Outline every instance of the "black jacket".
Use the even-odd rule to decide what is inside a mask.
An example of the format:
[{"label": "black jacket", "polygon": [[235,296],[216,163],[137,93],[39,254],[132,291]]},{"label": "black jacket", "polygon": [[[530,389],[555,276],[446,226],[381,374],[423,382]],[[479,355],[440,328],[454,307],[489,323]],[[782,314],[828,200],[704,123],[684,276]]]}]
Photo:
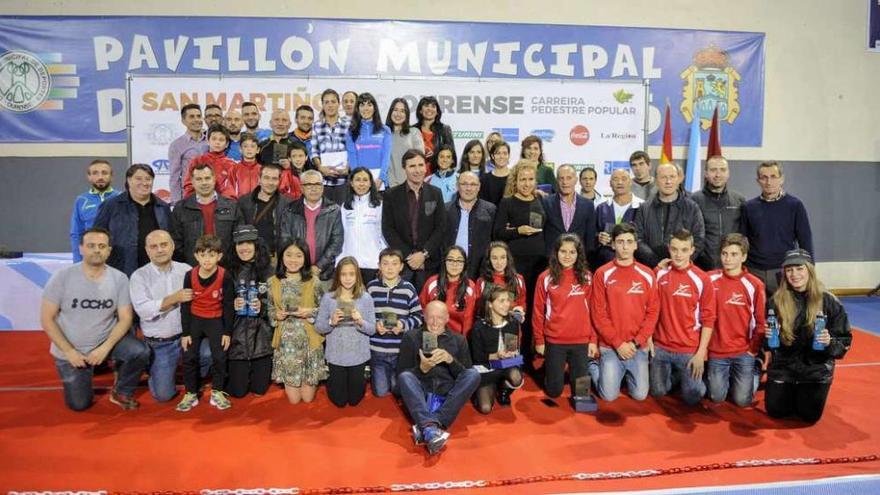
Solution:
[{"label": "black jacket", "polygon": [[[93,227],[100,227],[109,231],[111,235],[111,244],[112,250],[107,262],[108,265],[121,271],[129,277],[138,267],[138,208],[127,192],[123,192],[103,202],[100,206]],[[153,195],[151,200],[153,203],[157,222],[160,229],[169,230],[171,226],[171,209],[167,203]]]},{"label": "black jacket", "polygon": [[[315,247],[316,253],[310,253],[313,263],[321,272],[321,280],[329,280],[332,276],[337,257],[342,250],[344,235],[339,206],[328,199],[323,197],[322,205],[315,222]],[[292,202],[282,213],[280,236],[278,242],[279,246],[284,244],[290,239],[306,240],[306,223],[304,197]]]},{"label": "black jacket", "polygon": [[[491,238],[494,221],[496,206],[485,200],[477,199],[468,216],[468,246],[464,246],[468,251],[466,272],[469,278],[474,279],[478,276],[481,267]],[[461,210],[457,193],[450,202],[446,204],[446,211],[447,227],[444,247],[448,247],[455,244],[461,217]]]},{"label": "black jacket", "polygon": [[669,257],[668,246],[669,241],[674,233],[682,228],[689,230],[694,236],[695,251],[692,258],[695,259],[702,252],[705,240],[705,231],[702,213],[694,201],[679,194],[676,200],[669,203],[664,203],[660,201],[658,193],[639,207],[635,216],[635,224],[638,234],[638,249],[636,253],[637,260],[653,268],[663,259]]},{"label": "black jacket", "polygon": [[259,297],[261,304],[260,316],[254,317],[235,315],[230,346],[228,352],[228,359],[235,360],[250,360],[268,356],[273,354],[272,341],[274,330],[268,322],[267,316],[268,310],[268,299],[267,280],[272,274],[269,268],[263,273],[257,273],[253,263],[249,263],[242,266],[237,272],[231,275],[237,289],[242,280],[246,286],[253,280],[261,291]]},{"label": "black jacket", "polygon": [[437,338],[438,347],[447,351],[454,358],[453,362],[448,364],[444,363],[434,367],[427,373],[422,373],[419,365],[420,361],[419,350],[422,346],[422,337],[425,327],[409,330],[403,337],[398,358],[397,369],[398,374],[408,370],[418,377],[425,392],[429,392],[445,396],[452,388],[458,375],[472,366],[471,356],[466,339],[463,335],[447,330]]},{"label": "black jacket", "polygon": [[436,273],[439,265],[446,225],[446,211],[441,192],[438,188],[427,183],[423,185],[418,199],[419,211],[417,238],[414,242],[410,226],[408,195],[409,184],[405,182],[385,191],[382,207],[382,232],[389,247],[400,250],[405,258],[412,253],[427,250],[428,258],[425,264],[426,270],[429,274]]},{"label": "black jacket", "polygon": [[[194,255],[195,244],[199,237],[205,233],[204,219],[195,194],[176,203],[171,215],[171,235],[175,245],[175,260],[188,263],[193,266],[197,265]],[[228,252],[232,245],[232,233],[239,224],[240,218],[237,202],[218,194],[216,200],[214,223],[214,233],[221,241],[224,253]]]},{"label": "black jacket", "polygon": [[[844,358],[852,343],[852,336],[848,317],[842,304],[832,294],[825,292],[823,296],[823,306],[822,311],[826,317],[826,327],[831,336],[831,341],[824,351],[812,350],[813,328],[805,324],[806,318],[806,302],[802,293],[794,293],[798,312],[796,319],[794,341],[790,346],[782,342],[779,348],[772,351],[772,358],[768,367],[767,379],[791,383],[832,383],[835,360]],[[773,309],[779,314],[771,298],[768,302],[768,310]]]},{"label": "black jacket", "polygon": [[699,207],[703,215],[705,231],[705,247],[696,260],[696,264],[706,271],[721,268],[720,253],[721,238],[730,233],[742,233],[741,220],[742,209],[746,199],[743,195],[725,188],[721,193],[714,193],[704,186],[704,189],[693,194],[691,198]]},{"label": "black jacket", "polygon": [[[434,155],[429,157],[428,161],[431,168],[432,172],[436,172],[437,168],[436,163],[436,157],[441,145],[448,145],[453,147],[453,164],[457,164],[458,162],[452,130],[450,126],[442,123],[438,130],[436,125],[432,126],[433,136],[432,141],[433,145]],[[417,128],[416,130],[420,132],[421,130]]]},{"label": "black jacket", "polygon": [[482,318],[477,321],[469,335],[468,339],[474,364],[489,367],[489,356],[497,352],[500,332],[506,335],[515,335],[519,336],[519,324],[514,320],[509,321],[504,327],[497,328]]},{"label": "black jacket", "polygon": [[551,194],[542,199],[545,212],[547,216],[544,225],[544,240],[549,256],[558,237],[565,233],[575,234],[580,237],[586,254],[590,255],[596,248],[596,214],[593,202],[575,193],[575,213],[569,229],[566,230],[563,221],[559,194]]},{"label": "black jacket", "polygon": [[[291,227],[285,223],[292,218],[289,214],[285,214],[292,204],[292,200],[276,190],[275,197],[276,204],[272,214],[275,236],[275,246],[268,246],[272,252],[279,247],[279,242],[281,238],[281,232],[290,231]],[[255,218],[256,214],[256,203],[260,188],[258,187],[248,194],[240,198],[238,203],[241,223],[256,226]]]}]

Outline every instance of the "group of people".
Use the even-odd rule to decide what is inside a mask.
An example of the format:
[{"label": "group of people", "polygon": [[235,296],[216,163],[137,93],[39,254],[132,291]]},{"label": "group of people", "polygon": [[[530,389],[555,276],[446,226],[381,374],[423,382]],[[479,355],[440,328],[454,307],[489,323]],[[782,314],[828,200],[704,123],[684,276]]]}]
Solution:
[{"label": "group of people", "polygon": [[762,193],[751,201],[728,189],[729,167],[723,156],[706,160],[704,190],[692,194],[682,190],[683,170],[673,162],[652,168],[647,153],[633,152],[629,168],[612,171],[610,199],[596,193],[596,171],[545,164],[540,138],[523,139],[521,160],[510,166],[510,146],[497,135],[466,144],[458,170],[451,132],[434,97],[420,100],[413,128],[406,99],[394,99],[384,126],[374,97],[344,93],[351,115],[339,114],[340,95],[327,89],[317,122],[310,107],[297,108],[295,131],[285,111],[274,111],[270,130],[259,129],[259,110],[252,103],[223,117],[220,107],[205,108],[206,132],[198,105],[185,105],[180,114],[187,131],[170,146],[172,207],[152,193],[154,171],[138,163],[127,169],[124,192],[113,191],[111,166],[97,159],[86,170],[91,189],[75,201],[70,236],[76,264],[53,275],[45,290],[41,314],[70,409],[81,410],[91,406],[93,368],[111,357],[118,375],[109,400],[127,410],[139,407],[133,391],[146,369],[151,396],[165,402],[177,396],[175,373],[182,359],[185,392],[175,407],[184,413],[199,404],[201,382],[211,370],[210,405],[226,410],[234,397],[266,393],[272,382],[282,384],[290,403],[310,402],[324,380],[330,401],[341,408],[361,402],[369,379],[374,396],[398,395],[413,421],[413,439],[435,454],[447,443],[449,427],[468,400],[485,415],[497,404],[507,405],[528,372],[542,378],[546,396],[556,398],[564,392],[567,366],[572,397],[616,400],[623,386],[634,400],[677,392],[686,403],[730,400],[742,408],[752,404],[763,366],[767,371],[765,403],[769,415],[815,422],[822,416],[836,361],[844,356],[852,342],[844,308],[815,276],[809,221],[803,203],[783,191],[782,164],[765,161],[756,170]]}]

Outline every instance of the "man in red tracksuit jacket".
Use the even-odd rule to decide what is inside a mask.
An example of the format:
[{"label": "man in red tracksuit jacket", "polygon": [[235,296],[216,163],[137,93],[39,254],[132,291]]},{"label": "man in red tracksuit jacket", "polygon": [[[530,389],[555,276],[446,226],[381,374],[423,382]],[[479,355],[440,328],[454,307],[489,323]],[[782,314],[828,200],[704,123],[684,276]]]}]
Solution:
[{"label": "man in red tracksuit jacket", "polygon": [[690,262],[695,248],[693,235],[684,228],[674,233],[668,244],[671,261],[666,267],[657,266],[657,277],[661,306],[659,324],[653,338],[654,352],[650,365],[650,394],[655,397],[665,396],[676,385],[680,385],[682,398],[686,404],[693,405],[699,403],[707,389],[702,379],[709,344],[715,322],[715,305],[714,290],[708,275]]},{"label": "man in red tracksuit jacket", "polygon": [[756,367],[756,357],[759,353],[766,325],[765,313],[766,297],[763,282],[745,269],[743,265],[748,255],[749,245],[746,237],[738,233],[725,235],[721,243],[721,261],[723,269],[708,273],[715,290],[717,320],[708,349],[709,355],[707,374],[708,395],[713,402],[722,402],[729,396],[734,404],[744,408],[751,405],[757,385],[755,370],[760,370],[760,362]]},{"label": "man in red tracksuit jacket", "polygon": [[620,223],[613,228],[611,244],[615,253],[615,259],[599,268],[594,274],[591,301],[593,323],[599,337],[600,354],[598,380],[594,377],[599,395],[603,400],[612,401],[619,397],[622,380],[626,379],[629,395],[636,400],[645,400],[649,390],[649,354],[650,340],[659,317],[659,303],[656,280],[651,269],[635,261],[634,256],[637,246],[636,230],[631,223]]}]

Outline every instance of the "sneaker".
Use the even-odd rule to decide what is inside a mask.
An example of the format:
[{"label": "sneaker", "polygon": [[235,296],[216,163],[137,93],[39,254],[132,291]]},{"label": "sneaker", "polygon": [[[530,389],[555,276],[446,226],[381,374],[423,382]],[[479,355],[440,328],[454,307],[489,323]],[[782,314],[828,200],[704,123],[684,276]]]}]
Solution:
[{"label": "sneaker", "polygon": [[421,431],[417,424],[412,424],[412,437],[415,445],[421,445],[425,442]]},{"label": "sneaker", "polygon": [[231,407],[231,403],[228,398],[228,394],[222,391],[216,390],[212,390],[209,403],[218,409],[223,410],[227,409]]},{"label": "sneaker", "polygon": [[187,412],[194,408],[199,402],[197,394],[190,392],[186,392],[183,397],[176,407],[176,410],[180,412]]},{"label": "sneaker", "polygon": [[449,437],[449,433],[437,426],[428,426],[423,429],[423,437],[428,451],[430,455],[437,454],[445,445]]},{"label": "sneaker", "polygon": [[120,394],[114,389],[112,389],[110,395],[110,402],[118,405],[124,410],[133,410],[139,408],[139,402],[131,396],[128,396]]}]

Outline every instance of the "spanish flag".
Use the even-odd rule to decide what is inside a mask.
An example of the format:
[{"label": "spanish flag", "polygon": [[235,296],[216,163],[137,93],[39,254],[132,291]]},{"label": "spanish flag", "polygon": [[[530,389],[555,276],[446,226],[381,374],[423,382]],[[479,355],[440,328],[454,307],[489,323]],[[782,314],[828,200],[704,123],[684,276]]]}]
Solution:
[{"label": "spanish flag", "polygon": [[722,154],[720,138],[720,128],[718,116],[718,109],[716,105],[714,112],[709,133],[709,139],[706,160],[714,156],[721,156]]},{"label": "spanish flag", "polygon": [[665,122],[663,136],[662,151],[660,159],[660,164],[671,163],[672,161],[672,141],[671,118],[671,111],[669,101],[666,102],[665,118]]}]

